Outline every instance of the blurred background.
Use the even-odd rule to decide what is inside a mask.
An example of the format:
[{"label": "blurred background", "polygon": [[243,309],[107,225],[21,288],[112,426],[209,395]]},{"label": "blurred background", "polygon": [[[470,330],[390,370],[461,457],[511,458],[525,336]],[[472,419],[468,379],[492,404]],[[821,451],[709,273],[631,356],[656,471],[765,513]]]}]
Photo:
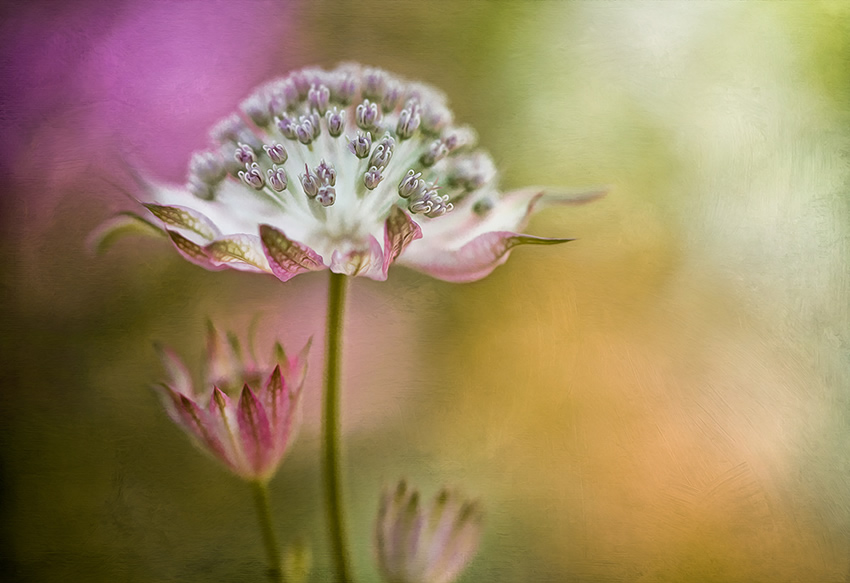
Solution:
[{"label": "blurred background", "polygon": [[198,371],[206,317],[243,334],[261,316],[260,347],[277,337],[293,348],[315,334],[303,432],[271,486],[277,527],[285,546],[302,541],[313,548],[312,582],[329,580],[318,462],[318,429],[326,275],[313,273],[282,284],[270,277],[203,270],[184,261],[164,242],[127,238],[98,258],[84,248],[88,233],[118,210],[128,208],[122,159],[163,178],[182,181],[190,152],[204,145],[208,128],[263,81],[301,66],[355,60],[434,84],[448,93],[457,118],[472,125],[502,170],[502,185],[613,186],[608,197],[589,206],[548,210],[531,221],[533,235],[578,237],[567,246],[519,249],[490,278],[455,286],[395,267],[386,283],[356,279],[350,296],[344,378],[345,480],[355,571],[361,581],[378,581],[372,558],[373,522],[380,488],[404,476],[430,496],[444,482],[480,499],[486,511],[486,536],[462,582],[850,581],[850,35],[850,2],[828,2],[346,2],[81,0],[70,4],[5,2],[2,10],[2,294],[2,532],[0,568],[12,581],[260,581],[264,575],[263,554],[248,487],[197,452],[165,415],[149,386],[164,376],[151,344],[172,345]]}]

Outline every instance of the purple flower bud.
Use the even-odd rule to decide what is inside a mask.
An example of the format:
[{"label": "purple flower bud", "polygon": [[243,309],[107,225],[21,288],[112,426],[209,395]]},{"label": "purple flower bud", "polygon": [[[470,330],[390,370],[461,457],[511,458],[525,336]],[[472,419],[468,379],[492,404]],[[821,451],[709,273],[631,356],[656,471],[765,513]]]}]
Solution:
[{"label": "purple flower bud", "polygon": [[263,188],[264,184],[263,178],[260,172],[258,164],[255,162],[250,164],[246,164],[244,171],[239,171],[238,174],[239,178],[248,185],[258,190]]},{"label": "purple flower bud", "polygon": [[367,99],[357,106],[355,113],[355,121],[358,127],[364,130],[374,129],[375,128],[380,117],[380,111],[376,103],[371,102]]},{"label": "purple flower bud", "polygon": [[193,153],[189,166],[190,179],[193,178],[201,183],[212,184],[217,184],[226,174],[222,158],[217,153],[206,150]]},{"label": "purple flower bud", "polygon": [[436,140],[429,145],[429,150],[420,157],[420,162],[426,166],[431,166],[446,156],[449,152],[449,150],[441,140]]},{"label": "purple flower bud", "polygon": [[460,148],[474,145],[477,139],[475,131],[465,125],[460,127],[452,128],[443,133],[443,142],[451,153],[452,152]]},{"label": "purple flower bud", "polygon": [[295,134],[299,142],[306,145],[311,143],[314,138],[314,125],[310,119],[302,116],[299,123],[295,126]]},{"label": "purple flower bud", "polygon": [[369,68],[364,71],[363,78],[363,96],[378,101],[382,99],[387,80],[387,75],[383,70]]},{"label": "purple flower bud", "polygon": [[354,75],[349,72],[339,71],[334,74],[332,86],[334,89],[335,98],[344,105],[348,105],[351,101],[357,91],[357,81]]},{"label": "purple flower bud", "polygon": [[270,99],[264,92],[258,92],[245,99],[240,106],[242,110],[257,126],[262,127],[268,125],[271,121]]},{"label": "purple flower bud", "polygon": [[396,132],[401,140],[410,138],[419,126],[421,121],[417,106],[412,108],[405,108],[401,110],[396,128]]},{"label": "purple flower bud", "polygon": [[288,155],[283,145],[277,142],[272,142],[272,146],[266,145],[262,146],[268,156],[274,164],[284,164],[288,158]]},{"label": "purple flower bud", "polygon": [[314,109],[306,116],[312,124],[313,130],[313,140],[319,137],[321,133],[321,127],[320,123],[321,117]]},{"label": "purple flower bud", "polygon": [[424,129],[430,132],[438,133],[452,121],[452,115],[450,110],[441,102],[435,101],[431,101],[424,109],[422,116],[422,124]]},{"label": "purple flower bud", "polygon": [[309,167],[305,165],[305,174],[299,176],[305,194],[310,198],[315,198],[318,194],[321,183],[318,177],[310,171]]},{"label": "purple flower bud", "polygon": [[328,87],[324,85],[318,85],[320,86],[313,85],[308,92],[308,102],[311,108],[315,109],[322,115],[327,111],[330,97],[330,91]]},{"label": "purple flower bud", "polygon": [[316,168],[316,175],[323,184],[331,186],[335,186],[336,180],[336,172],[333,165],[327,164],[323,158],[320,163]]},{"label": "purple flower bud", "polygon": [[334,204],[335,200],[335,189],[331,186],[323,186],[320,187],[316,196],[316,200],[324,207],[328,207]]},{"label": "purple flower bud", "polygon": [[367,189],[374,190],[384,178],[379,168],[373,166],[364,174],[364,183]]},{"label": "purple flower bud", "polygon": [[395,109],[401,98],[404,92],[402,87],[398,82],[390,80],[387,83],[382,102],[382,108],[385,113],[387,113]]},{"label": "purple flower bud", "polygon": [[336,137],[340,136],[344,128],[345,116],[345,110],[339,110],[336,106],[331,110],[327,111],[325,115],[329,134],[333,137]]},{"label": "purple flower bud", "polygon": [[234,159],[241,164],[249,165],[256,162],[256,156],[252,148],[246,144],[240,142],[234,152]]},{"label": "purple flower bud", "polygon": [[277,125],[282,134],[289,139],[296,139],[296,131],[298,124],[297,120],[285,113],[277,119]]},{"label": "purple flower bud", "polygon": [[372,144],[372,138],[370,132],[363,133],[358,131],[356,137],[348,142],[348,149],[360,159],[366,158],[369,154]]},{"label": "purple flower bud", "polygon": [[370,166],[376,166],[380,168],[385,168],[388,164],[393,154],[394,142],[393,138],[389,136],[385,136],[375,148],[370,159]]},{"label": "purple flower bud", "polygon": [[411,169],[398,185],[398,192],[401,197],[408,198],[414,194],[419,190],[422,181],[420,180],[421,172],[417,173]]},{"label": "purple flower bud", "polygon": [[247,126],[243,120],[236,114],[232,114],[219,122],[210,130],[210,135],[213,140],[222,143],[230,142],[235,143],[243,142],[255,147],[259,148],[260,141]]},{"label": "purple flower bud", "polygon": [[276,165],[267,171],[267,180],[270,186],[277,192],[281,192],[287,188],[288,181],[284,170]]}]

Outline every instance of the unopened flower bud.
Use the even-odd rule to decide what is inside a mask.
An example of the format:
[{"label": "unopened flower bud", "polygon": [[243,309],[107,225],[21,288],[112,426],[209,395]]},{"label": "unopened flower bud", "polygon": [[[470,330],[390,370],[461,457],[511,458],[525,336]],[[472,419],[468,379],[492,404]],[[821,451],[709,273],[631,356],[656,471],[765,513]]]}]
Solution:
[{"label": "unopened flower bud", "polygon": [[373,166],[364,174],[364,184],[368,190],[374,190],[383,179],[380,168]]}]

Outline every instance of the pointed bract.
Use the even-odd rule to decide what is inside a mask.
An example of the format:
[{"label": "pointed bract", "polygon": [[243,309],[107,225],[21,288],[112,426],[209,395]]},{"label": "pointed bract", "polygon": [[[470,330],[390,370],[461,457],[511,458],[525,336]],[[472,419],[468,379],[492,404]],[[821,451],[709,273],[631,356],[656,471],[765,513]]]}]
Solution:
[{"label": "pointed bract", "polygon": [[[192,389],[188,373],[180,360],[168,348],[159,350],[172,382],[156,387],[170,416],[187,433],[197,445],[237,475],[247,480],[266,481],[274,474],[290,445],[300,412],[300,396],[305,375],[308,344],[296,357],[287,360],[282,350],[274,352],[285,357],[267,366],[244,360],[234,335],[225,341],[210,323],[207,342],[207,361],[205,365],[208,386],[213,385],[204,407],[199,401],[199,397]],[[242,387],[239,399],[233,400],[220,387]]]}]

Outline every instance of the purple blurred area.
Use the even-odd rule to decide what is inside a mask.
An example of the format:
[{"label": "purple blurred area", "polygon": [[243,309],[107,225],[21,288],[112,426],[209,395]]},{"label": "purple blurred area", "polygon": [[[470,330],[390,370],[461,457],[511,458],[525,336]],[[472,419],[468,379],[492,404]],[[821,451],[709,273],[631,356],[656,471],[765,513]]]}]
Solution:
[{"label": "purple blurred area", "polygon": [[85,190],[87,196],[114,198],[114,184],[126,179],[121,158],[168,180],[182,181],[190,152],[203,146],[210,125],[233,109],[252,87],[271,75],[282,74],[291,67],[290,49],[299,42],[293,22],[293,3],[262,0],[243,2],[222,1],[96,1],[66,3],[42,2],[7,5],[0,28],[4,72],[2,163],[8,184],[5,194],[33,218],[45,219],[59,199],[70,191]]}]

